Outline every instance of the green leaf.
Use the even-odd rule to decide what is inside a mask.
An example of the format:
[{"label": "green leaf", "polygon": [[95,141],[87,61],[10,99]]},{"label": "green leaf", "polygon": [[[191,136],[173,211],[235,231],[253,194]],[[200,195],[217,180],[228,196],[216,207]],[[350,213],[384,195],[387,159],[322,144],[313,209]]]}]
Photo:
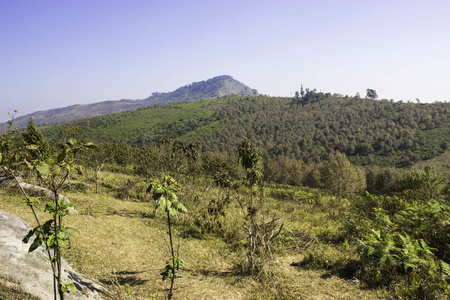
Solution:
[{"label": "green leaf", "polygon": [[66,227],[67,230],[71,230],[79,234],[81,233],[76,229],[71,227]]},{"label": "green leaf", "polygon": [[71,235],[69,232],[63,229],[58,232],[58,238],[61,240],[66,240],[70,239]]},{"label": "green leaf", "polygon": [[179,211],[183,212],[187,212],[187,210],[185,206],[181,203],[178,203],[177,208]]},{"label": "green leaf", "polygon": [[439,262],[441,266],[443,273],[450,277],[450,265],[441,260]]},{"label": "green leaf", "polygon": [[159,200],[160,205],[162,210],[165,212],[167,212],[168,203],[170,203],[166,197],[161,197]]},{"label": "green leaf", "polygon": [[160,186],[159,186],[155,188],[155,192],[154,193],[160,194],[164,194],[166,191],[166,189]]},{"label": "green leaf", "polygon": [[58,155],[57,160],[59,162],[61,162],[65,160],[69,152],[69,149],[64,149],[60,155]]},{"label": "green leaf", "polygon": [[28,252],[29,253],[33,252],[35,250],[40,246],[42,245],[42,240],[40,238],[36,237],[32,244],[31,244],[29,249]]},{"label": "green leaf", "polygon": [[32,206],[36,204],[39,205],[40,203],[40,202],[39,198],[35,197],[28,197],[28,199],[25,199],[25,201],[27,205],[31,205]]},{"label": "green leaf", "polygon": [[75,285],[71,282],[60,282],[61,287],[61,291],[65,293],[69,293],[70,291],[74,291],[75,293],[76,289]]},{"label": "green leaf", "polygon": [[175,193],[171,193],[172,198],[172,202],[173,204],[177,204],[178,202],[178,198],[176,194]]},{"label": "green leaf", "polygon": [[178,257],[177,259],[177,263],[178,262],[180,266],[185,267],[185,262],[182,258]]},{"label": "green leaf", "polygon": [[61,167],[57,165],[53,165],[53,167],[52,165],[50,169],[51,173],[52,174],[57,174],[61,171]]},{"label": "green leaf", "polygon": [[67,245],[64,240],[58,239],[59,247],[67,248]]},{"label": "green leaf", "polygon": [[36,170],[42,175],[50,175],[50,169],[48,165],[44,162],[41,162],[35,166]]},{"label": "green leaf", "polygon": [[48,212],[54,215],[55,213],[56,206],[55,205],[53,202],[48,202],[45,207],[44,211],[47,212]]},{"label": "green leaf", "polygon": [[176,210],[174,207],[169,207],[168,209],[170,214],[173,216],[176,216],[177,211]]},{"label": "green leaf", "polygon": [[26,236],[22,239],[22,243],[26,243],[25,244],[29,242],[30,237],[33,236],[34,232],[34,230],[30,230]]}]

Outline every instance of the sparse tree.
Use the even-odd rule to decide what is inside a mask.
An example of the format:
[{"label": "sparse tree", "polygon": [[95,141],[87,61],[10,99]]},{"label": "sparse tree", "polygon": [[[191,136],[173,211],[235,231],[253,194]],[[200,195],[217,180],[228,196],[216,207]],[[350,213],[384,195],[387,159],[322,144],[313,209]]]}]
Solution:
[{"label": "sparse tree", "polygon": [[352,193],[364,190],[366,187],[366,180],[364,172],[357,167],[352,165],[344,153],[337,152],[336,154],[330,155],[328,164],[321,168],[321,179],[324,187],[332,191],[335,195],[340,197],[347,196]]},{"label": "sparse tree", "polygon": [[49,145],[40,130],[38,130],[34,123],[33,118],[32,120],[31,116],[26,130],[23,134],[23,137],[26,145],[31,147],[30,150],[30,154],[32,159],[39,159],[37,158],[45,159],[49,156]]},{"label": "sparse tree", "polygon": [[366,92],[366,98],[373,99],[379,98],[378,97],[376,90],[372,89],[367,89]]}]

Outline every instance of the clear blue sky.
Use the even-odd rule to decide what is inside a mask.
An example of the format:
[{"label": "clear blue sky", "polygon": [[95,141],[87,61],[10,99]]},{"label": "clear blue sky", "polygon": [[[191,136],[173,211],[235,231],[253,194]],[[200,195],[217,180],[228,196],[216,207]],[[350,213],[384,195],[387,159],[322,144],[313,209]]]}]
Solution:
[{"label": "clear blue sky", "polygon": [[450,100],[450,1],[427,0],[421,1],[369,0],[248,0],[179,0],[0,0],[0,122],[8,120],[7,113],[17,109],[20,115],[53,108],[110,100],[147,98],[152,92],[168,92],[186,84],[224,74],[229,75],[264,94],[276,96],[289,96],[302,86],[328,92],[353,95],[359,92],[363,97],[367,88],[374,88],[381,98],[427,102]]}]

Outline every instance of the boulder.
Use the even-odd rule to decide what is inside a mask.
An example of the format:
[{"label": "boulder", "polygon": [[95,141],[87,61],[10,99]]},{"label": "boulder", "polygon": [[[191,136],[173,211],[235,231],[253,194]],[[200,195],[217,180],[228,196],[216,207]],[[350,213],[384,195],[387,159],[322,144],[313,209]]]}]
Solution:
[{"label": "boulder", "polygon": [[[2,171],[0,171],[0,184],[3,185],[13,186],[18,184],[22,190],[31,195],[45,197],[52,200],[54,199],[54,195],[52,191],[46,188],[30,184],[24,181],[22,177],[18,176],[14,178],[12,175]],[[68,198],[61,194],[58,194],[59,199],[62,199],[64,204],[70,202]],[[72,215],[78,213],[77,210],[72,207],[69,207],[69,211]]]},{"label": "boulder", "polygon": [[[6,280],[7,285],[18,287],[28,294],[44,299],[53,299],[53,277],[48,255],[43,246],[30,253],[28,251],[30,245],[34,238],[32,237],[31,242],[27,244],[22,243],[22,239],[32,228],[23,220],[6,212],[0,211],[0,277]],[[66,282],[71,281],[75,286],[77,291],[65,294],[65,299],[69,300],[76,299],[101,299],[101,293],[107,290],[99,284],[84,277],[72,269],[70,265],[63,259],[62,266],[62,280]]]}]

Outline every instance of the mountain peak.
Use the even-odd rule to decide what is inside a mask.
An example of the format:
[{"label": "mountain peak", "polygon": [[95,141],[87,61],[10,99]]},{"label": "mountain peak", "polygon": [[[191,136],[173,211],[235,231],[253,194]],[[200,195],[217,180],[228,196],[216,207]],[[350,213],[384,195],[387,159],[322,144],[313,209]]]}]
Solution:
[{"label": "mountain peak", "polygon": [[[252,95],[252,89],[244,84],[236,80],[231,75],[221,75],[206,80],[189,84],[179,88],[172,92],[162,93],[155,92],[148,98],[141,100],[128,100],[106,101],[89,104],[79,105],[74,105],[62,108],[58,108],[37,112],[23,116],[14,119],[14,127],[22,128],[27,126],[29,118],[32,117],[36,125],[63,122],[78,119],[115,113],[156,105],[162,105],[184,101],[192,101],[236,94],[248,95]],[[7,123],[0,124],[0,131],[7,130]]]},{"label": "mountain peak", "polygon": [[166,93],[154,93],[145,100],[149,100],[153,102],[157,99],[158,103],[152,103],[153,104],[166,104],[183,101],[190,101],[218,97],[226,95],[239,94],[243,94],[252,95],[252,89],[244,84],[236,80],[231,75],[221,75],[206,80],[189,84],[179,88],[172,92]]}]

